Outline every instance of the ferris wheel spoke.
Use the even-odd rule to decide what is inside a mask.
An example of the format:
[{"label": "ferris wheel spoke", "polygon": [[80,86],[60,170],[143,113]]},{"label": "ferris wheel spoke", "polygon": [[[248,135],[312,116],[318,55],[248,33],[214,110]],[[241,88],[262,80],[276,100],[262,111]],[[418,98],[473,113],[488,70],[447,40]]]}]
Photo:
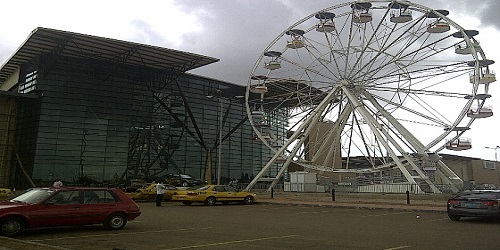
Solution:
[{"label": "ferris wheel spoke", "polygon": [[[392,130],[393,129],[405,140],[402,142],[417,153],[424,152],[429,148],[425,147],[423,143],[419,140],[404,126],[400,123],[398,119],[394,117],[391,113],[386,111],[376,100],[373,96],[368,95],[368,99],[372,104],[383,116],[387,122],[386,126]],[[387,132],[389,131],[384,131]]]},{"label": "ferris wheel spoke", "polygon": [[[365,65],[369,67],[366,71],[365,75],[370,75],[369,73],[374,66],[379,65],[375,68],[382,69],[393,63],[397,64],[401,55],[402,55],[404,51],[411,47],[411,45],[415,43],[426,33],[423,32],[417,33],[411,32],[403,33],[398,37],[393,40],[389,45],[381,47],[378,49],[373,49],[378,51],[377,55],[369,62]],[[410,27],[415,27],[417,23],[421,21],[421,17],[415,24]],[[388,52],[394,50],[394,52]],[[381,54],[384,57],[380,57]]]},{"label": "ferris wheel spoke", "polygon": [[[418,40],[419,36],[415,36],[412,31],[416,26],[419,23],[424,19],[421,17],[410,26],[391,41],[390,39],[396,30],[397,32],[396,26],[393,26],[391,32],[388,32],[389,34],[385,36],[387,38],[379,49],[375,49],[379,52],[375,56],[362,67],[358,70],[358,74],[368,67],[368,70],[378,63],[383,65],[384,61],[379,61],[379,56],[384,55],[389,55],[388,51],[393,48],[395,48],[402,43],[405,43],[395,50],[398,51],[394,56],[401,54],[407,48],[412,44]],[[415,39],[409,39],[413,37]]]},{"label": "ferris wheel spoke", "polygon": [[[281,59],[285,62],[289,63],[289,64],[298,67],[294,69],[295,72],[299,72],[299,70],[304,70],[304,71],[300,73],[303,74],[309,72],[313,73],[318,76],[320,76],[326,79],[329,79],[333,81],[337,80],[339,79],[335,76],[337,75],[327,75],[322,73],[310,66],[301,65],[300,63],[292,60],[290,60],[284,57],[281,57]],[[308,79],[311,80],[312,82],[312,79]]]},{"label": "ferris wheel spoke", "polygon": [[[372,71],[366,72],[365,71],[366,75],[374,75],[385,69],[393,64],[396,65],[403,65],[406,67],[418,65],[420,62],[430,58],[448,49],[454,47],[449,45],[447,47],[436,50],[432,47],[441,42],[450,36],[443,38],[425,45],[421,45],[419,48],[412,51],[408,53],[404,54],[403,53],[409,46],[401,46],[400,51],[395,54],[388,60],[381,61],[382,65],[376,68]],[[408,44],[412,44],[417,41],[421,37],[417,37],[411,41],[408,41]],[[397,70],[387,73],[389,74],[394,74]],[[394,67],[392,68],[398,69],[398,67]]]},{"label": "ferris wheel spoke", "polygon": [[438,126],[444,128],[451,126],[453,122],[446,118],[446,116],[434,108],[433,105],[428,104],[423,98],[412,93],[407,96],[415,103],[415,107],[419,106],[418,107],[422,110],[418,112],[416,108],[410,108],[377,95],[373,95],[373,97],[382,101],[383,102],[393,106],[395,111],[397,109],[403,110],[414,116],[413,122],[422,124],[426,124],[430,126]]},{"label": "ferris wheel spoke", "polygon": [[[384,22],[380,21],[375,29],[374,30],[372,26],[373,31],[372,33],[366,41],[366,44],[362,45],[361,47],[361,51],[359,54],[357,59],[352,66],[350,71],[347,76],[348,78],[352,77],[353,72],[357,69],[358,65],[362,62],[362,60],[365,56],[367,49],[370,45],[374,44],[378,41],[377,37],[377,33],[383,27],[382,23]],[[388,15],[391,9],[387,9],[384,14],[381,20],[385,19]],[[366,25],[365,28],[364,30],[366,31]]]}]

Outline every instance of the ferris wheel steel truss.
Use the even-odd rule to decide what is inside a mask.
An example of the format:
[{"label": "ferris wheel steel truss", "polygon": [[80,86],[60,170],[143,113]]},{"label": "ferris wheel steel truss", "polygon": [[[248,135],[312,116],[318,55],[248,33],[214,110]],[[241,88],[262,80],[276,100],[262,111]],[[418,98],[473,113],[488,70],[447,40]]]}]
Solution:
[{"label": "ferris wheel steel truss", "polygon": [[[292,163],[314,171],[359,174],[398,170],[408,184],[426,185],[430,192],[441,192],[434,182],[436,177],[456,191],[463,181],[439,158],[438,153],[445,149],[456,150],[468,149],[461,138],[475,120],[489,115],[469,115],[471,110],[482,111],[488,97],[489,84],[497,79],[489,67],[494,61],[488,60],[475,37],[479,33],[474,30],[467,30],[448,18],[448,10],[437,10],[406,1],[373,1],[354,1],[336,5],[311,14],[289,27],[270,43],[257,61],[247,84],[246,105],[248,116],[257,138],[271,149],[272,157],[245,189],[251,189],[259,181],[270,182],[269,190],[278,183]],[[348,163],[357,157],[366,160],[368,166],[352,168]],[[429,163],[436,168],[432,172],[433,178],[429,178],[429,172],[422,166]]]}]

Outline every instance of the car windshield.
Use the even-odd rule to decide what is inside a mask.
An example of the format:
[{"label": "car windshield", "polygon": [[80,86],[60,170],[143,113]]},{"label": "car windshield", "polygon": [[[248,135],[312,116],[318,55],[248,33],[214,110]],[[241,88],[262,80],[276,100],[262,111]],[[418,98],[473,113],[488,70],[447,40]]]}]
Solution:
[{"label": "car windshield", "polygon": [[55,190],[45,189],[32,189],[12,199],[11,201],[18,202],[22,202],[30,204],[36,204],[44,200],[54,194]]},{"label": "car windshield", "polygon": [[184,179],[191,179],[192,177],[188,175],[181,174],[180,177]]}]

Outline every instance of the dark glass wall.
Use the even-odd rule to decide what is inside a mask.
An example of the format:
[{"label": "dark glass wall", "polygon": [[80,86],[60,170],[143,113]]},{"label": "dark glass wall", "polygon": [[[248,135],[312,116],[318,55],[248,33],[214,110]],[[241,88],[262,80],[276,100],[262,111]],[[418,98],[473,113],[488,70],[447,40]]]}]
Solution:
[{"label": "dark glass wall", "polygon": [[33,179],[38,183],[49,183],[58,177],[67,183],[101,184],[140,178],[152,179],[170,173],[184,173],[200,178],[211,176],[212,183],[216,181],[219,165],[223,184],[230,179],[252,178],[270,158],[269,152],[260,142],[252,140],[253,132],[249,124],[244,106],[244,87],[191,75],[168,72],[149,68],[89,60],[80,60],[51,56],[40,57],[36,65],[23,73],[26,77],[25,93],[36,91],[40,97],[39,117],[34,135],[35,146],[31,168]]}]

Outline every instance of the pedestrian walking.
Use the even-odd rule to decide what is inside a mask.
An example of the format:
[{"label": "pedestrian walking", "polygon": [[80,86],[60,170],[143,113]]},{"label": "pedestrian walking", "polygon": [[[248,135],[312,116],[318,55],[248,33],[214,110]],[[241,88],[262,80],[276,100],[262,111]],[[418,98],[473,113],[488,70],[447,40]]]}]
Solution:
[{"label": "pedestrian walking", "polygon": [[162,207],[160,206],[162,206],[161,202],[162,202],[166,187],[162,183],[161,181],[158,181],[156,185],[156,206]]}]

